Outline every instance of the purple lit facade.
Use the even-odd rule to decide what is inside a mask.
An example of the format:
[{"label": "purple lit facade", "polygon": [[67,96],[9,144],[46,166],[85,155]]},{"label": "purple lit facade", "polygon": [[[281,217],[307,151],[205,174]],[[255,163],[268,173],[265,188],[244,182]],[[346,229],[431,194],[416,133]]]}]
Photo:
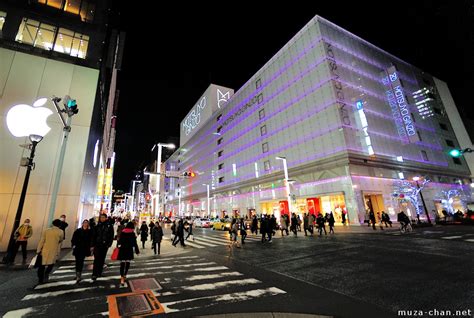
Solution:
[{"label": "purple lit facade", "polygon": [[[357,225],[365,221],[367,209],[388,212],[392,219],[396,219],[396,214],[401,208],[414,215],[416,209],[408,203],[394,199],[393,193],[397,179],[423,176],[433,180],[423,192],[428,210],[441,211],[446,203],[439,196],[440,191],[451,188],[468,189],[470,171],[464,159],[454,160],[448,154],[449,150],[459,145],[448,118],[437,85],[440,81],[320,17],[315,17],[218,110],[167,160],[167,167],[182,171],[194,171],[196,175],[193,179],[167,180],[164,190],[167,194],[167,210],[173,210],[176,214],[203,215],[207,213],[206,183],[211,186],[211,216],[262,214],[268,213],[280,216],[280,202],[287,200],[282,163],[276,156],[286,157],[291,187],[293,212],[301,214],[312,209],[324,213],[333,211],[338,221],[344,213],[351,224]],[[430,98],[423,101],[423,115],[417,107],[415,93],[421,90],[431,92]],[[387,100],[387,84],[381,76],[384,72],[392,81],[394,101]],[[458,208],[465,209],[460,199],[451,203]],[[402,134],[402,129],[408,129],[409,138]],[[427,117],[427,107],[432,110]]]}]

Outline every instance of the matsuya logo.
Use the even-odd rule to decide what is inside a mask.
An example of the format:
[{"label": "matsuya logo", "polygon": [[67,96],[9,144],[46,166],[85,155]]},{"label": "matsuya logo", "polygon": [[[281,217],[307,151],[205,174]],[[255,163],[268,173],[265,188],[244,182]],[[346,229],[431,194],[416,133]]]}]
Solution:
[{"label": "matsuya logo", "polygon": [[45,136],[51,129],[47,124],[47,119],[53,112],[49,109],[41,106],[45,104],[47,100],[45,97],[37,100],[32,106],[25,104],[19,104],[12,107],[8,112],[6,118],[7,125],[11,133],[16,137],[25,137],[31,135]]},{"label": "matsuya logo", "polygon": [[183,123],[183,129],[186,135],[190,135],[189,134],[195,127],[199,125],[201,118],[201,111],[205,108],[207,103],[205,95],[186,118]]},{"label": "matsuya logo", "polygon": [[227,93],[222,93],[218,88],[217,90],[217,102],[219,110],[221,107],[221,103],[222,103],[222,107],[230,98],[230,91],[225,92]]}]

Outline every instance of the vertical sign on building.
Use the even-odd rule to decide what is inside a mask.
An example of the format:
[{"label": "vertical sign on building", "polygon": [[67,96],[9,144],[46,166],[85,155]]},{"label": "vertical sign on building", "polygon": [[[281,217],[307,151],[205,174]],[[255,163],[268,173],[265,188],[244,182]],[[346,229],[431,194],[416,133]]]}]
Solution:
[{"label": "vertical sign on building", "polygon": [[403,85],[400,79],[395,66],[392,66],[382,72],[381,71],[382,82],[384,86],[386,98],[396,125],[399,136],[403,139],[405,143],[413,143],[420,141],[409,109],[409,105],[404,90]]}]

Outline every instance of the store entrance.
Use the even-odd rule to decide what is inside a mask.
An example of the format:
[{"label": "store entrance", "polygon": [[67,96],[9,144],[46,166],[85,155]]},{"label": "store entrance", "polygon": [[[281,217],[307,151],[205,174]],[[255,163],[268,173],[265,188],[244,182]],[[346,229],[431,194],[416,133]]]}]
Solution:
[{"label": "store entrance", "polygon": [[383,198],[382,194],[364,194],[364,201],[366,212],[366,220],[368,220],[370,211],[373,211],[375,215],[377,223],[381,220],[379,220],[382,211],[385,211],[384,205]]}]

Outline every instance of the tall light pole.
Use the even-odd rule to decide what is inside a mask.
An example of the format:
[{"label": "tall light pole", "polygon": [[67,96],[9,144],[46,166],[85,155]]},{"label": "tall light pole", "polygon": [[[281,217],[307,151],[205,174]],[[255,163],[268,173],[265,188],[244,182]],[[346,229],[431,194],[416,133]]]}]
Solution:
[{"label": "tall light pole", "polygon": [[133,181],[132,192],[132,212],[137,212],[135,211],[136,207],[135,190],[135,183],[141,183],[141,181],[139,180],[133,180],[132,183]]},{"label": "tall light pole", "polygon": [[274,158],[283,161],[284,174],[285,178],[285,184],[287,197],[289,210],[290,214],[293,212],[292,205],[291,195],[290,190],[290,186],[289,182],[288,173],[287,162],[286,157],[278,156]]},{"label": "tall light pole", "polygon": [[[155,143],[157,144],[154,144],[151,150],[152,152],[157,146],[158,148],[157,161],[156,170],[157,176],[156,189],[155,193],[157,194],[158,200],[156,206],[159,213],[160,201],[160,191],[161,171],[161,165],[162,151],[162,147],[165,147],[169,149],[175,149],[176,147],[175,145],[171,143],[165,144],[159,143]],[[156,210],[155,212],[154,210],[155,214],[156,216]],[[165,211],[162,212],[165,213]]]},{"label": "tall light pole", "polygon": [[210,185],[208,184],[201,184],[207,187],[207,213],[209,219],[210,217]]},{"label": "tall light pole", "polygon": [[[428,223],[431,224],[431,220],[426,206],[422,192],[422,190],[419,185],[418,181],[420,180],[420,177],[416,176],[412,179],[416,182],[417,188],[418,190],[419,188],[419,193],[421,198],[425,213],[427,217]],[[418,223],[420,223],[419,215],[417,213]]]}]

